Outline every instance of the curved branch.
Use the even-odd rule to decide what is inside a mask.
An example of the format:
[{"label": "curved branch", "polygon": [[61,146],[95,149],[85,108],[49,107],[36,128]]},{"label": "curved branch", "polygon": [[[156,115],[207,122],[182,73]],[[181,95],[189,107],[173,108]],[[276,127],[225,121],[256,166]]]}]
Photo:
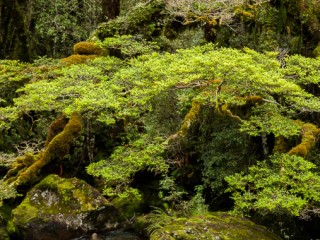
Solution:
[{"label": "curved branch", "polygon": [[70,147],[74,140],[79,134],[82,128],[81,118],[78,113],[73,113],[69,121],[64,128],[63,131],[59,133],[55,136],[52,139],[48,144],[43,151],[36,156],[32,156],[32,163],[28,165],[23,169],[19,170],[19,171],[15,177],[10,178],[6,180],[10,185],[16,187],[27,182],[37,175],[38,171],[40,171],[42,167],[48,164],[54,159],[61,159],[69,153]]}]

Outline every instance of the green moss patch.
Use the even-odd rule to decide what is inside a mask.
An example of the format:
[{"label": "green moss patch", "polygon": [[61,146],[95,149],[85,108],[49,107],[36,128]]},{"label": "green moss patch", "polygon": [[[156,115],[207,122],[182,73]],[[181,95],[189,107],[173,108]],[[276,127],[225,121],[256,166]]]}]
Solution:
[{"label": "green moss patch", "polygon": [[161,216],[158,216],[158,221],[155,226],[157,226],[153,231],[152,229],[150,239],[185,239],[183,240],[192,239],[205,239],[236,240],[247,240],[251,239],[268,240],[277,240],[282,239],[270,232],[264,227],[260,226],[245,218],[238,218],[222,212],[218,212],[214,213],[210,213],[203,215],[194,216],[187,218],[178,218],[166,216],[163,220]]}]

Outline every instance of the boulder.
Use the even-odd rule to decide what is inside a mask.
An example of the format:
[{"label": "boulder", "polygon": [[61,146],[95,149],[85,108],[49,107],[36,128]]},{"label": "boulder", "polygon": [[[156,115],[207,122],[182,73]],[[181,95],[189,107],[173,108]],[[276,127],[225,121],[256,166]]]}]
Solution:
[{"label": "boulder", "polygon": [[154,240],[158,239],[169,240],[181,239],[179,240],[207,239],[224,240],[228,239],[237,240],[250,240],[254,239],[265,240],[281,240],[281,238],[269,231],[265,227],[258,225],[247,219],[233,216],[226,213],[218,212],[208,213],[204,215],[198,215],[185,218],[180,218],[167,215],[165,213],[157,214],[150,219],[154,223],[147,229],[151,230],[150,240]]},{"label": "boulder", "polygon": [[65,240],[74,238],[104,228],[106,222],[116,222],[117,210],[97,190],[82,180],[75,178],[64,179],[56,175],[49,175],[43,180],[29,191],[20,205],[12,211],[12,223],[15,227],[16,231],[22,239],[45,240]]}]

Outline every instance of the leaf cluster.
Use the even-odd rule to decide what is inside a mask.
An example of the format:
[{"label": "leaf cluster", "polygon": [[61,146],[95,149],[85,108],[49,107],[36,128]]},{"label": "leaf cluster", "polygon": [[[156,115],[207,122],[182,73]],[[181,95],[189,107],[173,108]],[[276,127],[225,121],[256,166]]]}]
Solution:
[{"label": "leaf cluster", "polygon": [[262,214],[267,214],[271,212],[275,214],[282,214],[294,216],[298,216],[307,209],[311,208],[318,207],[320,199],[319,191],[320,189],[320,176],[315,172],[316,166],[301,157],[293,155],[283,154],[271,156],[270,161],[265,161],[259,162],[255,165],[249,168],[248,173],[242,172],[225,178],[229,185],[227,191],[232,193],[232,197],[235,202],[235,206],[234,211],[246,214],[256,212]]}]

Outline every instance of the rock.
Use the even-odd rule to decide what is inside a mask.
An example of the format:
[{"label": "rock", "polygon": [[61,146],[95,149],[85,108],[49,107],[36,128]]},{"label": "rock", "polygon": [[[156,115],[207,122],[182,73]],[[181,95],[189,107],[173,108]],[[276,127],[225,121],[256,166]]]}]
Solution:
[{"label": "rock", "polygon": [[234,217],[226,213],[218,212],[198,216],[194,216],[187,218],[177,218],[162,214],[151,218],[153,222],[150,229],[154,229],[151,234],[150,238],[151,240],[164,239],[172,240],[177,239],[183,240],[202,239],[212,239],[221,240],[225,239],[240,240],[250,240],[254,239],[265,240],[278,240],[282,239],[269,231],[264,227],[256,224],[245,218]]},{"label": "rock", "polygon": [[111,222],[115,221],[118,214],[116,209],[94,188],[85,182],[76,178],[65,179],[55,175],[50,175],[43,180],[29,191],[21,204],[12,211],[13,219],[12,221],[18,233],[23,239],[42,240],[68,240],[95,231],[104,227],[105,222]]}]

